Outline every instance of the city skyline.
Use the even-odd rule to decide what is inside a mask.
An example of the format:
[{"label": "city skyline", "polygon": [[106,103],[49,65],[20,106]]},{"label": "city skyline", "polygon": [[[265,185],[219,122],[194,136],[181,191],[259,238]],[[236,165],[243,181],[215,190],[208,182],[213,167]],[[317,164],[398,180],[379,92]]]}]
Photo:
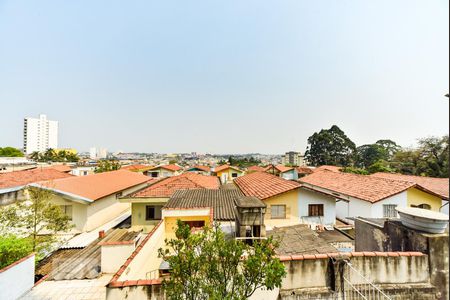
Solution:
[{"label": "city skyline", "polygon": [[418,138],[448,134],[448,99],[442,96],[448,92],[448,35],[448,1],[421,2],[417,1],[334,3],[289,2],[236,2],[232,5],[203,2],[185,4],[136,2],[125,7],[117,3],[90,3],[88,10],[83,3],[23,3],[5,1],[0,4],[0,99],[2,112],[0,138],[0,145],[22,147],[23,118],[42,113],[59,122],[59,146],[86,151],[96,145],[112,151],[173,153],[188,152],[213,153],[266,153],[281,154],[292,150],[304,153],[308,137],[322,129],[336,124],[358,145],[372,143],[379,139],[390,139],[405,147],[414,145]]}]

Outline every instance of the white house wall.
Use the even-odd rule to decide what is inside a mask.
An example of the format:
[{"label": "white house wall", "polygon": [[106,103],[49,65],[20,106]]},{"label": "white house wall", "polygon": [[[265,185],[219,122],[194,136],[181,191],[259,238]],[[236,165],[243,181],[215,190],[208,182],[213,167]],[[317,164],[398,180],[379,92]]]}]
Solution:
[{"label": "white house wall", "polygon": [[381,201],[375,202],[377,203],[372,204],[372,218],[383,218],[383,205],[388,204],[394,204],[400,207],[407,207],[407,192],[405,191],[403,192],[398,194],[390,197]]},{"label": "white house wall", "polygon": [[323,220],[324,224],[329,225],[335,224],[336,214],[336,202],[334,198],[316,192],[310,191],[303,189],[299,189],[299,215],[300,217],[304,216],[308,216],[309,212],[309,204],[324,204],[324,216]]}]

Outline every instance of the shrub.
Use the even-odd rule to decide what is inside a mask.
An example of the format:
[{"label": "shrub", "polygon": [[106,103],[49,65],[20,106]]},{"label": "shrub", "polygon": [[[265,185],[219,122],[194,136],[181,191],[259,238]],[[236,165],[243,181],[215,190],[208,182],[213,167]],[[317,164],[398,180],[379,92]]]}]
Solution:
[{"label": "shrub", "polygon": [[29,239],[24,238],[20,238],[13,235],[6,236],[0,236],[0,269],[1,269],[17,261],[31,253],[33,248],[32,243]]}]

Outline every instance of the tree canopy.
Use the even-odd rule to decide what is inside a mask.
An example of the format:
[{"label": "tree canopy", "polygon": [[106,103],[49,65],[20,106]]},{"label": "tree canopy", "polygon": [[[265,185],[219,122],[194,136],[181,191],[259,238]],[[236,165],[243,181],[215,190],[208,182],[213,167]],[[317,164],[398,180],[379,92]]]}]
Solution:
[{"label": "tree canopy", "polygon": [[3,147],[5,148],[0,147],[0,157],[23,157],[24,155],[19,149],[12,147]]},{"label": "tree canopy", "polygon": [[276,242],[271,238],[255,241],[251,246],[242,241],[226,237],[219,227],[204,227],[201,232],[191,233],[190,227],[178,219],[176,233],[176,239],[166,241],[167,248],[159,250],[159,254],[170,266],[170,277],[163,282],[163,287],[169,299],[233,299],[247,299],[259,288],[264,287],[269,290],[280,287],[282,279],[286,273],[284,266],[275,255]]},{"label": "tree canopy", "polygon": [[118,170],[122,167],[121,166],[118,160],[99,160],[95,169],[94,170],[95,173],[109,172],[110,171]]},{"label": "tree canopy", "polygon": [[80,160],[79,159],[78,155],[73,153],[69,151],[63,150],[56,151],[56,150],[50,148],[44,152],[38,152],[36,151],[30,154],[30,158],[35,161],[42,162],[77,162]]},{"label": "tree canopy", "polygon": [[338,126],[334,125],[329,129],[323,129],[319,132],[314,134],[308,138],[308,145],[305,154],[305,158],[311,165],[318,166],[323,165],[348,166],[352,165],[354,156],[356,149],[355,145]]}]

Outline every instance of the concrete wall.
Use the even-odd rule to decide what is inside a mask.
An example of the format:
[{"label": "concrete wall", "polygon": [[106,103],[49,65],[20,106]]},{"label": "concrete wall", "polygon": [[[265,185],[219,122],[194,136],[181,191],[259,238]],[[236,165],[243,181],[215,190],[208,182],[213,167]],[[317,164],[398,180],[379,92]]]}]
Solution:
[{"label": "concrete wall", "polygon": [[[347,258],[356,270],[367,278],[394,299],[435,299],[436,290],[430,285],[430,279],[428,271],[428,260],[426,255],[416,256],[387,256],[375,255],[367,256],[361,253],[356,256],[352,256]],[[338,269],[330,258],[314,258],[308,259],[289,260],[282,262],[285,264],[287,275],[283,280],[279,299],[334,299],[337,295],[336,291],[339,291],[339,274]],[[350,281],[354,284],[361,283],[360,277],[355,274],[350,273]]]},{"label": "concrete wall", "polygon": [[412,206],[413,205],[427,204],[431,206],[431,210],[436,211],[438,211],[442,204],[442,200],[438,197],[424,192],[415,188],[410,188],[407,192],[407,203],[408,207]]},{"label": "concrete wall", "polygon": [[23,295],[27,292],[33,287],[34,283],[35,261],[35,254],[31,254],[26,257],[0,270],[0,299],[5,300],[13,300],[18,298]]},{"label": "concrete wall", "polygon": [[159,201],[144,203],[131,203],[132,211],[132,226],[144,226],[155,225],[159,223],[159,220],[146,220],[146,206],[149,205],[158,205],[163,206],[167,203],[168,197],[166,201]]},{"label": "concrete wall", "polygon": [[[273,197],[271,197],[262,201],[267,205],[265,217],[265,222],[266,228],[270,229],[268,228],[287,226],[298,224],[300,223],[299,212],[299,188]],[[271,205],[286,205],[286,219],[271,219]]]},{"label": "concrete wall", "polygon": [[280,177],[281,177],[287,180],[297,180],[298,178],[298,174],[296,169],[293,169],[282,173],[280,173]]},{"label": "concrete wall", "polygon": [[121,300],[125,299],[130,300],[141,300],[145,299],[152,300],[161,300],[166,299],[162,290],[162,286],[158,284],[159,285],[139,285],[131,286],[116,288],[106,288],[106,300]]},{"label": "concrete wall", "polygon": [[52,198],[52,203],[56,205],[71,205],[72,207],[72,219],[71,223],[75,226],[74,229],[80,232],[84,232],[86,228],[87,219],[87,215],[88,203],[84,204],[72,201],[65,199],[59,195],[53,195]]},{"label": "concrete wall", "polygon": [[330,225],[335,224],[336,214],[336,202],[334,198],[323,194],[303,189],[299,189],[299,215],[300,217],[304,216],[308,216],[309,212],[309,204],[323,204],[324,208],[323,224]]},{"label": "concrete wall", "polygon": [[115,273],[123,264],[126,260],[133,252],[135,248],[135,243],[131,243],[127,244],[107,245],[101,245],[101,273]]}]

